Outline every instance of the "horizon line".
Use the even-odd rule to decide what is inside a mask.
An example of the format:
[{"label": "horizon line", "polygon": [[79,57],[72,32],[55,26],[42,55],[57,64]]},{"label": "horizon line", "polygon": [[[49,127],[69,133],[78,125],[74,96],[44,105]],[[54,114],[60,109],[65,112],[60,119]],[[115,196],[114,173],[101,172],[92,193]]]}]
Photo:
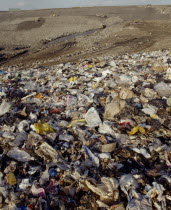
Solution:
[{"label": "horizon line", "polygon": [[4,10],[0,10],[0,12],[13,12],[11,11],[10,10],[10,9],[14,9],[14,10],[16,9],[16,12],[22,11],[26,11],[41,10],[45,10],[60,9],[73,9],[86,8],[101,7],[124,7],[139,6],[171,6],[171,5],[167,4],[158,4],[160,5],[154,4],[143,4],[139,5],[131,4],[133,5],[128,4],[130,5],[112,5],[108,6],[110,5],[100,6],[102,5],[97,6],[93,5],[95,6],[81,6],[65,7],[49,8],[39,8],[27,9],[17,8],[18,7],[14,8],[9,8]]}]

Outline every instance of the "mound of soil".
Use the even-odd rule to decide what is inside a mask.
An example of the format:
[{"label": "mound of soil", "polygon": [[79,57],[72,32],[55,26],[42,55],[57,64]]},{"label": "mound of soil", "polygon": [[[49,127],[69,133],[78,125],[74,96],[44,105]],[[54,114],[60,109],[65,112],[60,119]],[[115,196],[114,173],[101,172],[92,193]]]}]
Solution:
[{"label": "mound of soil", "polygon": [[25,30],[29,30],[34,28],[38,28],[42,26],[45,22],[45,19],[43,18],[39,18],[38,20],[30,21],[25,21],[20,23],[17,28],[18,31]]}]

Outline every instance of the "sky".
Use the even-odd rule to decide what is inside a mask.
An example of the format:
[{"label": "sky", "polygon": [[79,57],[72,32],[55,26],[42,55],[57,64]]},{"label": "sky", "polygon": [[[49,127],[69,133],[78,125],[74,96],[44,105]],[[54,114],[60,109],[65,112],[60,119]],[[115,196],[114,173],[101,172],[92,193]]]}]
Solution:
[{"label": "sky", "polygon": [[7,10],[10,8],[18,8],[26,10],[32,9],[36,9],[55,8],[65,8],[79,6],[110,6],[129,5],[145,5],[149,4],[156,5],[162,5],[166,4],[169,5],[171,4],[171,0],[0,0],[0,10]]}]

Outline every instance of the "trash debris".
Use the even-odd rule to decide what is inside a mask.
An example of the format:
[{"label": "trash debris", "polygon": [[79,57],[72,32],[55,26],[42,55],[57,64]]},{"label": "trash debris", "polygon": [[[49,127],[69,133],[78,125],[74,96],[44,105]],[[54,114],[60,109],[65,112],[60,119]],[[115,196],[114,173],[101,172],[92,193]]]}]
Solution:
[{"label": "trash debris", "polygon": [[54,132],[53,128],[47,123],[41,123],[39,120],[38,123],[34,123],[34,125],[33,129],[39,134],[43,134],[50,133]]},{"label": "trash debris", "polygon": [[68,126],[67,124],[67,128],[69,128],[77,124],[78,122],[78,124],[81,123],[85,123],[87,121],[84,119],[80,119],[78,120],[73,120]]},{"label": "trash debris", "polygon": [[18,161],[25,162],[30,161],[32,158],[29,153],[26,152],[17,148],[13,148],[15,149],[9,150],[9,153],[8,151],[7,156],[14,159]]},{"label": "trash debris", "polygon": [[22,179],[21,183],[19,185],[20,190],[26,190],[29,186],[30,188],[31,184],[28,178],[24,179]]},{"label": "trash debris", "polygon": [[125,99],[123,100],[128,99],[129,99],[133,97],[133,92],[128,89],[124,88],[122,88],[119,94],[120,99]]},{"label": "trash debris", "polygon": [[151,209],[166,210],[171,206],[171,180],[170,176],[171,160],[171,146],[170,142],[171,132],[171,53],[165,50],[152,52],[128,54],[115,57],[111,56],[102,57],[45,67],[34,66],[23,70],[12,67],[6,68],[4,65],[0,72],[0,172],[0,209],[85,209],[134,210]]},{"label": "trash debris", "polygon": [[102,122],[98,114],[98,113],[94,107],[93,107],[89,109],[85,115],[85,119],[89,127],[95,127],[99,126]]},{"label": "trash debris", "polygon": [[46,191],[42,188],[36,188],[36,186],[35,182],[34,182],[31,188],[31,193],[35,196],[41,197],[40,196],[45,198],[46,197],[45,192]]},{"label": "trash debris", "polygon": [[129,133],[129,135],[133,135],[137,133],[138,132],[142,133],[143,134],[147,133],[146,132],[144,128],[140,126],[137,126],[133,128]]},{"label": "trash debris", "polygon": [[116,143],[109,143],[111,144],[106,144],[101,146],[101,151],[104,152],[113,152],[114,151],[116,147]]},{"label": "trash debris", "polygon": [[11,108],[11,104],[10,103],[5,101],[6,100],[3,100],[0,106],[0,116],[4,115],[5,113],[9,112],[10,108]]},{"label": "trash debris", "polygon": [[16,178],[12,172],[11,172],[7,174],[6,177],[7,183],[12,186],[16,184],[17,184],[17,182]]},{"label": "trash debris", "polygon": [[105,199],[107,203],[106,204],[110,201],[116,201],[118,199],[119,193],[118,188],[119,184],[117,180],[113,178],[106,177],[102,177],[101,180],[102,184],[96,184],[96,186],[92,184],[87,180],[86,179],[86,184],[88,188],[94,192],[94,193],[99,195],[101,200],[104,202],[105,202]]},{"label": "trash debris", "polygon": [[34,98],[43,99],[44,98],[42,94],[42,93],[37,94],[39,95],[34,96]]},{"label": "trash debris", "polygon": [[113,102],[106,105],[105,109],[104,118],[110,120],[114,119],[114,116],[118,114],[119,114],[119,113],[125,106],[125,101],[123,100],[117,100]]},{"label": "trash debris", "polygon": [[89,150],[87,146],[83,146],[83,147],[85,154],[86,155],[87,155],[90,160],[93,161],[93,162],[98,168],[99,164],[99,160],[98,157],[97,157]]},{"label": "trash debris", "polygon": [[165,97],[170,96],[171,96],[171,87],[167,84],[165,82],[161,82],[156,85],[154,86],[156,87],[154,87],[157,93],[161,96],[167,96]]},{"label": "trash debris", "polygon": [[126,175],[123,175],[120,180],[120,186],[122,191],[127,195],[128,201],[130,201],[132,199],[134,191],[135,190],[138,188],[138,183],[134,177],[130,174]]}]

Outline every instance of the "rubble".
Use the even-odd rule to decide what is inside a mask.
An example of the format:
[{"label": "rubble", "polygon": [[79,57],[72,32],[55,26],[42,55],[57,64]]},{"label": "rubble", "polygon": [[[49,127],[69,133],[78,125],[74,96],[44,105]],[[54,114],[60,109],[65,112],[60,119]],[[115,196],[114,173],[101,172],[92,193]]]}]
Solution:
[{"label": "rubble", "polygon": [[[165,50],[147,53],[127,54],[116,57],[109,56],[93,59],[81,60],[76,63],[68,63],[47,67],[38,67],[20,70],[12,67],[7,69],[0,69],[0,161],[0,209],[7,209],[112,209],[122,210],[145,209],[152,209],[165,210],[171,207],[171,183],[170,179],[171,165],[171,145],[170,141],[171,133],[171,86],[170,73],[171,65],[169,61],[171,57],[171,53]],[[162,63],[158,64],[157,58],[163,59]]]}]

